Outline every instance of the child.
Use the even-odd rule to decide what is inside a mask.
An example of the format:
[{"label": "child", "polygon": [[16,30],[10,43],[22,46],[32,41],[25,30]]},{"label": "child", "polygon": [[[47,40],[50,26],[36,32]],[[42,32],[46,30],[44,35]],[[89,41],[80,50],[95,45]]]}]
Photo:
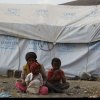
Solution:
[{"label": "child", "polygon": [[48,71],[48,76],[47,77],[48,81],[46,83],[47,88],[48,86],[49,91],[52,91],[56,93],[63,93],[65,89],[68,89],[69,88],[69,84],[70,83],[66,82],[66,80],[63,70],[62,71],[60,67],[61,65],[61,60],[58,58],[53,58],[51,63],[52,67],[53,68]]},{"label": "child", "polygon": [[[33,52],[28,52],[25,57],[25,58],[27,62],[23,67],[23,69],[21,75],[21,79],[19,80],[17,80],[16,85],[15,83],[16,88],[22,92],[26,92],[26,88],[27,90],[26,85],[25,79],[27,75],[31,72],[30,65],[35,62],[37,62],[38,63],[36,59],[37,59],[37,55]],[[41,65],[40,66],[40,70],[39,70],[42,76],[44,81],[46,80],[46,76],[44,67]]]},{"label": "child", "polygon": [[39,63],[35,62],[33,63],[32,63],[30,67],[31,73],[29,73],[26,77],[25,81],[27,86],[27,92],[30,93],[35,94],[39,94],[40,87],[43,85],[43,79],[41,74],[40,73],[40,69],[41,67]]},{"label": "child", "polygon": [[[30,64],[34,62],[37,62],[36,58],[37,60],[37,56],[36,53],[32,52],[28,52],[25,57],[25,58],[27,62],[23,67],[23,68],[21,75],[21,79],[22,77],[23,81],[30,72]],[[46,79],[46,76],[44,67],[41,65],[40,72],[41,73],[44,80]]]},{"label": "child", "polygon": [[41,74],[40,73],[40,69],[41,67],[39,63],[37,62],[33,62],[32,64],[31,62],[30,68],[30,72],[26,77],[24,81],[23,80],[19,80],[15,83],[17,84],[15,84],[17,89],[22,92],[26,92],[26,91],[30,93],[38,93],[39,91],[40,86],[44,85],[43,84],[43,79]]}]

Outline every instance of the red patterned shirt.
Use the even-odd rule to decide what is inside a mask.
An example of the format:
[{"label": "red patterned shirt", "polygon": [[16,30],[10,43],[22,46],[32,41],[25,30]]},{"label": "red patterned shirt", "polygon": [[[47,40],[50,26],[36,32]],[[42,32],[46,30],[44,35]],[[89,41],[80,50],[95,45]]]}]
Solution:
[{"label": "red patterned shirt", "polygon": [[[63,76],[64,76],[64,74],[63,70],[59,69],[61,70],[57,73],[56,78],[57,80],[54,81],[57,82],[55,81],[60,82],[61,81]],[[55,70],[51,69],[48,71],[48,77],[47,75],[48,81],[51,80],[52,76],[53,77]]]}]

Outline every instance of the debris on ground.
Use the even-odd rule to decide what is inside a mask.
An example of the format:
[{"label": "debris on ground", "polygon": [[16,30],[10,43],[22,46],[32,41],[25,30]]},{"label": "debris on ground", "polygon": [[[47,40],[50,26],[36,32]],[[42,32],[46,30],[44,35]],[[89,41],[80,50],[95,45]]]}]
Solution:
[{"label": "debris on ground", "polygon": [[[10,78],[4,77],[0,77],[0,97],[4,98],[8,97],[13,98],[56,98],[54,97],[61,98],[78,98],[76,97],[83,98],[96,98],[100,97],[100,80],[95,81],[83,80],[68,80],[68,81],[70,84],[70,86],[66,92],[67,93],[60,93],[62,94],[56,93],[50,93],[47,95],[30,95],[26,93],[22,93],[17,91],[15,87],[15,83],[17,79],[18,78],[12,78],[14,77]],[[3,90],[5,91],[2,91]]]}]

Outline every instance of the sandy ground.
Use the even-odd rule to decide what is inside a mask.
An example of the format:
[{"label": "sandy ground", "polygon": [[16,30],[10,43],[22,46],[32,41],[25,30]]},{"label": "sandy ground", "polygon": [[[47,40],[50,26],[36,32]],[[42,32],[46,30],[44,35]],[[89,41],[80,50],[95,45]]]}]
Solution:
[{"label": "sandy ground", "polygon": [[61,93],[63,94],[59,93],[50,93],[47,95],[30,95],[26,93],[21,93],[17,92],[16,88],[15,87],[15,82],[17,78],[13,78],[1,77],[0,75],[0,88],[4,87],[9,92],[11,96],[10,98],[96,98],[100,97],[100,83],[99,79],[98,81],[92,81],[76,80],[68,80],[69,84],[70,82],[70,87],[67,91],[67,93]]}]

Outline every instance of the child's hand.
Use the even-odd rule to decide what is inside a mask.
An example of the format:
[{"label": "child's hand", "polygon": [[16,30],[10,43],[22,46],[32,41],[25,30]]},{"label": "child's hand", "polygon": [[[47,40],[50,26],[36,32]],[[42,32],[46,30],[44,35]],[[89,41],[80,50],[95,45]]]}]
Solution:
[{"label": "child's hand", "polygon": [[61,79],[61,75],[60,70],[57,70],[54,72],[55,80],[60,80]]},{"label": "child's hand", "polygon": [[55,69],[54,74],[59,74],[60,72],[59,68],[58,70],[56,70]]},{"label": "child's hand", "polygon": [[21,80],[23,84],[25,81],[24,79]]}]

